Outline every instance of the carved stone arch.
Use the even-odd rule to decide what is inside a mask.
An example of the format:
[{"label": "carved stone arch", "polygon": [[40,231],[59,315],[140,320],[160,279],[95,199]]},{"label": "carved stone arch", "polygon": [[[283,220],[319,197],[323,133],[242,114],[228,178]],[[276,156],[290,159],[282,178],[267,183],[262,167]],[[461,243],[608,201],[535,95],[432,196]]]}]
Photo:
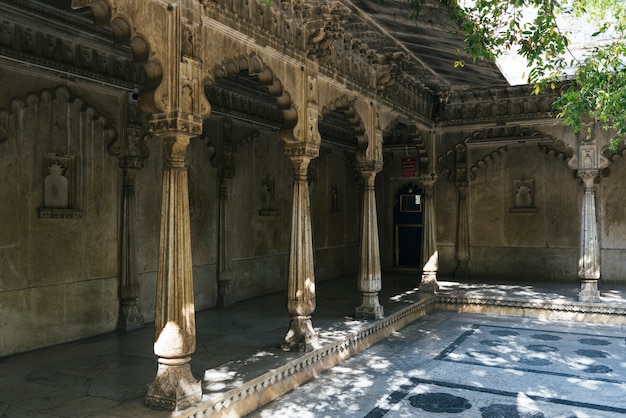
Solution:
[{"label": "carved stone arch", "polygon": [[602,169],[601,172],[602,177],[607,177],[610,175],[610,171],[611,165],[624,158],[626,153],[626,145],[625,141],[617,137],[610,140],[620,140],[619,144],[615,150],[610,149],[609,145],[604,146],[601,150],[601,156],[608,162],[608,166]]},{"label": "carved stone arch", "polygon": [[[270,67],[264,64],[261,58],[254,53],[249,56],[242,56],[233,58],[215,66],[212,71],[212,75],[205,79],[205,94],[213,109],[219,114],[231,114],[243,116],[247,115],[253,120],[257,120],[271,129],[277,129],[285,142],[294,142],[292,129],[297,125],[297,112],[291,99],[291,95],[283,88],[283,84],[274,74]],[[248,101],[255,101],[256,105],[247,106],[238,102],[239,99]],[[230,95],[230,100],[226,99],[225,95]],[[267,99],[271,99],[271,106]]]},{"label": "carved stone arch", "polygon": [[413,121],[396,118],[383,130],[383,152],[389,159],[390,155],[392,159],[408,157],[415,157],[416,159],[418,174],[426,174],[430,159],[426,142],[427,137],[417,126]]},{"label": "carved stone arch", "polygon": [[480,170],[488,165],[488,163],[493,162],[500,159],[508,150],[508,146],[503,146],[496,149],[485,154],[471,166],[468,170],[468,180],[473,181],[476,179],[477,174]]},{"label": "carved stone arch", "polygon": [[[84,163],[96,151],[107,147],[117,137],[117,133],[109,118],[90,105],[82,98],[76,96],[67,86],[61,86],[55,89],[45,89],[12,100],[6,108],[0,110],[0,145],[5,146],[4,154],[0,158],[12,158],[27,162],[32,167],[39,167],[29,179],[23,179],[41,188],[39,207],[39,216],[43,218],[81,218],[83,186],[82,179],[104,176],[112,180],[116,179],[115,172],[118,166],[100,161],[101,165],[97,167]],[[50,177],[61,182],[61,193],[54,195],[55,199],[50,200],[50,190],[56,190],[54,185],[48,182]],[[88,170],[93,170],[91,174],[87,174]]]},{"label": "carved stone arch", "polygon": [[368,146],[368,140],[364,124],[355,107],[355,100],[349,98],[345,94],[330,103],[322,107],[322,111],[318,123],[318,127],[322,141],[323,142],[331,143],[343,149],[352,150],[358,152],[364,152]]},{"label": "carved stone arch", "polygon": [[468,149],[486,149],[484,155],[477,160],[468,170],[468,179],[472,181],[476,179],[476,173],[489,162],[493,161],[508,151],[510,147],[529,146],[527,145],[536,144],[540,151],[550,156],[552,156],[568,164],[575,154],[574,150],[562,141],[540,131],[517,125],[500,126],[490,127],[474,132],[471,136],[466,138],[463,142]]},{"label": "carved stone arch", "polygon": [[568,146],[563,140],[557,139],[550,135],[544,135],[535,130],[534,135],[541,136],[541,140],[538,145],[540,149],[548,155],[552,156],[558,159],[566,162],[570,160],[574,155],[575,151],[572,147]]},{"label": "carved stone arch", "polygon": [[108,2],[104,0],[72,0],[72,8],[77,9],[88,7],[91,9],[94,16],[94,23],[100,26],[105,25],[109,26],[113,30],[116,42],[129,45],[133,56],[133,63],[142,67],[145,77],[145,83],[139,93],[139,104],[144,111],[148,113],[160,113],[164,111],[162,104],[159,104],[155,98],[155,93],[157,89],[161,84],[163,77],[162,65],[158,62],[152,59],[152,49],[147,38],[137,31],[126,16],[117,13],[117,8],[112,8]]}]

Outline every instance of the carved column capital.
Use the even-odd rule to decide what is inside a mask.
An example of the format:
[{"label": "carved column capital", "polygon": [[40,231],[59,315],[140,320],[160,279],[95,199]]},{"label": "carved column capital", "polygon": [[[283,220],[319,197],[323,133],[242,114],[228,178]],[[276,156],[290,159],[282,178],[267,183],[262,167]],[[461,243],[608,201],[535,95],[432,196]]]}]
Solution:
[{"label": "carved column capital", "polygon": [[203,122],[201,117],[193,114],[176,111],[167,113],[153,114],[148,118],[149,132],[156,135],[161,135],[173,132],[182,132],[187,133],[191,136],[202,135],[202,126]]},{"label": "carved column capital", "polygon": [[420,182],[424,187],[424,194],[428,196],[428,195],[432,195],[433,188],[438,178],[437,174],[433,173],[429,173],[431,174],[424,174],[418,177],[418,178]]},{"label": "carved column capital", "polygon": [[288,144],[284,146],[284,154],[292,160],[306,159],[310,160],[319,156],[319,145],[315,144],[305,143],[299,143],[295,144]]},{"label": "carved column capital", "polygon": [[366,173],[373,173],[374,175],[382,171],[383,167],[382,161],[372,161],[368,160],[362,161],[357,160],[356,167],[359,172],[363,174]]},{"label": "carved column capital", "polygon": [[300,143],[298,144],[290,144],[284,146],[284,152],[291,161],[294,167],[294,173],[297,181],[306,181],[308,177],[308,168],[311,160],[319,156],[319,146],[315,144]]},{"label": "carved column capital", "polygon": [[577,171],[577,176],[582,180],[586,190],[595,190],[595,184],[598,178],[599,174],[599,169],[581,169]]}]

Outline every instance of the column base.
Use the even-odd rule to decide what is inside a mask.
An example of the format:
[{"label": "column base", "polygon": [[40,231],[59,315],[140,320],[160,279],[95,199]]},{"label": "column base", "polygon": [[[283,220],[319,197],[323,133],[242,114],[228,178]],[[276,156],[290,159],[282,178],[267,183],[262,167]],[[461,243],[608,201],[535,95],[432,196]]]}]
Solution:
[{"label": "column base", "polygon": [[292,316],[290,323],[290,327],[281,346],[282,351],[296,351],[303,352],[312,351],[319,348],[319,343],[311,322],[310,316]]},{"label": "column base", "polygon": [[384,316],[383,307],[379,303],[378,292],[371,293],[363,292],[363,300],[361,305],[355,309],[355,317],[363,319],[382,319]]},{"label": "column base", "polygon": [[601,302],[600,297],[600,293],[598,287],[598,280],[594,279],[592,280],[581,280],[581,290],[578,295],[579,297],[579,302],[592,303],[597,303]]},{"label": "column base", "polygon": [[426,271],[422,273],[421,281],[419,287],[419,291],[423,293],[435,293],[439,290],[439,286],[437,280],[437,272],[426,272]]},{"label": "column base", "polygon": [[231,280],[218,280],[218,288],[217,307],[227,307],[235,305],[235,300],[233,288]]},{"label": "column base", "polygon": [[159,358],[159,364],[156,378],[148,387],[147,394],[144,403],[147,407],[171,411],[177,411],[187,408],[200,401],[202,397],[202,391],[201,382],[195,379],[191,372],[189,363],[190,357],[179,359],[171,359]]},{"label": "column base", "polygon": [[131,302],[127,302],[123,301],[121,304],[121,308],[119,324],[121,329],[126,332],[129,332],[144,328],[144,320],[142,315],[139,311],[136,299]]}]

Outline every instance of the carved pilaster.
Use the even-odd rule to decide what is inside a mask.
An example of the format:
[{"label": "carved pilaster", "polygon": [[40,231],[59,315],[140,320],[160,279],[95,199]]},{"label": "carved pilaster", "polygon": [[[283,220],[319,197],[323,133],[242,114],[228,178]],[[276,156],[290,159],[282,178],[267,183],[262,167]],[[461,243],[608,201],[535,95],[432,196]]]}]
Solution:
[{"label": "carved pilaster", "polygon": [[317,347],[317,336],[312,326],[311,315],[316,307],[314,267],[309,188],[307,178],[308,167],[311,159],[318,156],[319,148],[312,145],[298,144],[285,146],[285,152],[292,162],[294,169],[294,176],[292,218],[289,273],[287,308],[291,316],[290,326],[282,344],[282,349],[286,351],[308,351]]},{"label": "carved pilaster", "polygon": [[423,222],[422,259],[424,263],[421,280],[419,287],[420,292],[431,293],[436,293],[439,288],[437,281],[438,261],[438,251],[436,243],[436,231],[435,212],[433,191],[437,176],[434,174],[420,176],[420,181],[424,189],[423,202],[424,207]]},{"label": "carved pilaster", "polygon": [[120,286],[119,290],[121,314],[120,319],[120,328],[127,332],[142,328],[144,324],[142,315],[138,305],[140,286],[137,271],[135,239],[136,230],[135,225],[135,177],[138,169],[132,164],[123,164],[123,178],[120,229],[119,259],[120,267]]},{"label": "carved pilaster", "polygon": [[142,328],[145,323],[138,304],[138,300],[140,293],[140,284],[137,271],[136,240],[136,232],[135,221],[136,217],[135,200],[135,178],[138,171],[144,167],[144,160],[150,155],[144,142],[143,129],[140,123],[141,115],[135,99],[135,92],[130,92],[127,110],[124,121],[127,125],[125,129],[126,133],[109,145],[109,152],[119,159],[119,166],[122,171],[122,185],[119,236],[119,287],[120,309],[119,325],[121,329],[127,332]]},{"label": "carved pilaster", "polygon": [[382,164],[359,164],[359,170],[364,181],[362,231],[360,249],[360,264],[358,282],[358,287],[362,294],[362,304],[356,308],[356,317],[379,319],[383,317],[383,308],[379,302],[378,294],[381,289],[381,275],[380,254],[376,205],[375,190],[374,186],[376,175],[382,168]]},{"label": "carved pilaster", "polygon": [[457,183],[458,197],[457,231],[456,246],[457,266],[455,270],[455,277],[462,279],[465,279],[469,277],[469,228],[468,217],[467,194],[467,183]]},{"label": "carved pilaster", "polygon": [[156,379],[149,385],[145,401],[146,405],[157,408],[172,410],[178,410],[187,407],[200,400],[202,395],[201,384],[192,375],[189,363],[196,347],[195,315],[192,273],[192,263],[187,170],[185,166],[185,155],[191,135],[184,132],[167,132],[157,135],[163,140],[164,156],[160,243],[155,320],[155,336],[154,351],[158,358],[158,369]]},{"label": "carved pilaster", "polygon": [[461,144],[457,144],[454,149],[454,170],[453,174],[458,193],[457,211],[457,223],[456,246],[457,266],[455,270],[455,277],[462,279],[468,278],[469,274],[469,224],[467,200],[467,189],[468,185],[467,166],[467,148]]},{"label": "carved pilaster", "polygon": [[218,224],[218,258],[217,262],[218,297],[217,302],[218,306],[223,307],[231,306],[235,304],[235,300],[230,269],[230,262],[228,252],[228,238],[227,234],[228,228],[228,198],[230,187],[234,173],[234,169],[224,168],[219,171],[219,205],[218,209],[219,213]]},{"label": "carved pilaster", "polygon": [[584,302],[600,302],[600,293],[598,287],[598,282],[600,278],[600,256],[598,240],[596,211],[595,204],[595,181],[600,171],[596,169],[578,170],[578,176],[582,179],[584,186],[584,191],[582,207],[580,255],[578,272],[578,276],[581,281],[581,290],[579,294],[579,301]]}]

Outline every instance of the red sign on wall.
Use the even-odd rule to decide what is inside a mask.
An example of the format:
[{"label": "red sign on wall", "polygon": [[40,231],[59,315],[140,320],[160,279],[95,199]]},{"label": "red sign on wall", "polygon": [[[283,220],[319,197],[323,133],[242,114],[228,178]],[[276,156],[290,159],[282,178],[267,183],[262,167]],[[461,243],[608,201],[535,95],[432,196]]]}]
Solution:
[{"label": "red sign on wall", "polygon": [[414,157],[409,157],[405,158],[402,158],[402,169],[404,170],[411,169],[411,170],[415,169],[416,165],[416,158]]},{"label": "red sign on wall", "polygon": [[401,165],[402,163],[402,176],[405,177],[415,177],[416,159],[415,157],[405,157],[407,158],[402,158]]}]

